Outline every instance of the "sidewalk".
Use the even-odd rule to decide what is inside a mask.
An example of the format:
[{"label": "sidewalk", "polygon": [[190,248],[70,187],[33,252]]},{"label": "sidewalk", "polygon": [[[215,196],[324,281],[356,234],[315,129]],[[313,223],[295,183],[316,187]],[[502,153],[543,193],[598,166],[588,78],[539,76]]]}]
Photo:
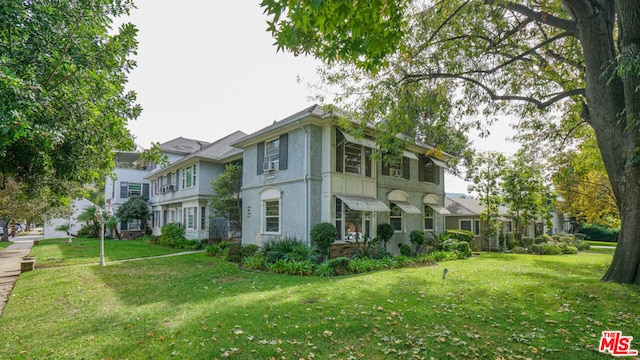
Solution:
[{"label": "sidewalk", "polygon": [[14,238],[14,243],[6,248],[0,251],[0,316],[1,316],[16,281],[21,272],[21,262],[24,257],[28,256],[33,245],[33,238],[39,239],[43,236],[24,236]]}]

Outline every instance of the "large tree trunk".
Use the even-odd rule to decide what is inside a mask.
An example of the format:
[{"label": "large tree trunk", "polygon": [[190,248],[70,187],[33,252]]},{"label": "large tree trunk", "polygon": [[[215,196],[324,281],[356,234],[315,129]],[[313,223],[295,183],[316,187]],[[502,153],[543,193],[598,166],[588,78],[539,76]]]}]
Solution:
[{"label": "large tree trunk", "polygon": [[618,62],[613,33],[617,13],[620,39],[618,44],[622,60],[637,56],[640,43],[640,10],[636,0],[618,0],[614,3],[607,0],[565,0],[564,4],[577,22],[580,40],[583,47],[586,79],[586,95],[589,114],[586,120],[594,128],[607,172],[615,195],[621,218],[621,229],[617,247],[610,267],[602,280],[623,283],[640,284],[640,169],[635,158],[639,155],[635,152],[640,143],[638,136],[638,119],[640,119],[640,98],[636,89],[639,84],[638,75],[629,74],[620,76],[616,74]]}]

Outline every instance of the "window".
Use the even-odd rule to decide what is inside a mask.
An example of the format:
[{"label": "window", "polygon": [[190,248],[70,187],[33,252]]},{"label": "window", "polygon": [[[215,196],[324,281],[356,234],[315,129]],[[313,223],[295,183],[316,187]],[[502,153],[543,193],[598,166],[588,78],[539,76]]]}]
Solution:
[{"label": "window", "polygon": [[474,220],[474,234],[476,235],[480,235],[480,220]]},{"label": "window", "polygon": [[336,129],[336,162],[335,166],[336,172],[342,173],[359,174],[371,177],[371,161],[372,149],[368,147],[359,144],[348,142],[340,130]]},{"label": "window", "polygon": [[508,221],[507,224],[507,232],[513,232],[513,223],[512,221]]},{"label": "window", "polygon": [[206,228],[206,207],[202,206],[201,208],[200,219],[200,228],[201,230],[205,230]]},{"label": "window", "polygon": [[467,219],[463,220],[460,220],[459,223],[459,229],[463,230],[472,231],[473,226],[472,225],[472,220],[468,220]]},{"label": "window", "polygon": [[419,159],[419,180],[422,181],[436,184],[440,184],[440,171],[439,166],[435,164],[433,160],[427,157],[421,156]]},{"label": "window", "polygon": [[265,142],[265,146],[264,167],[265,171],[270,170],[274,171],[279,169],[280,138],[278,138],[273,140]]},{"label": "window", "polygon": [[189,207],[184,210],[186,218],[186,229],[190,230],[194,230],[195,228],[195,219],[197,208],[198,207]]},{"label": "window", "polygon": [[196,186],[196,166],[195,164],[186,168],[182,169],[182,189],[189,188]]},{"label": "window", "polygon": [[279,233],[280,229],[280,204],[279,200],[271,200],[269,201],[264,201],[264,215],[265,213],[264,222],[264,233]]},{"label": "window", "polygon": [[391,163],[387,163],[385,159],[382,162],[382,175],[385,175],[398,178],[410,179],[410,159],[406,157],[402,157],[396,160],[391,159]]},{"label": "window", "polygon": [[390,223],[396,232],[404,231],[403,230],[403,211],[399,206],[394,203],[391,203],[390,209],[391,211],[389,217],[389,219]]},{"label": "window", "polygon": [[430,206],[426,205],[424,205],[424,211],[423,209],[424,219],[423,225],[425,231],[433,231],[435,230],[434,223],[434,214],[433,210]]},{"label": "window", "polygon": [[363,211],[353,210],[340,199],[336,197],[336,217],[335,222],[338,233],[338,240],[363,241],[364,237],[371,238],[371,212],[367,211]]},{"label": "window", "polygon": [[[126,198],[130,197],[134,195],[142,195],[142,184],[140,183],[132,183],[123,181],[122,183],[121,181],[120,192],[120,198]],[[147,194],[148,196],[148,192],[147,190]]]}]

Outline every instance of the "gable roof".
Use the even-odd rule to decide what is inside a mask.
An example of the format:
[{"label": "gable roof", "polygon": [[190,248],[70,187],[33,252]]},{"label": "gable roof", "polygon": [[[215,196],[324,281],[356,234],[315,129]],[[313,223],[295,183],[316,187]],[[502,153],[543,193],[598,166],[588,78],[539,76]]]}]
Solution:
[{"label": "gable roof", "polygon": [[[445,197],[445,208],[452,214],[449,216],[479,216],[484,209],[484,205],[480,204],[479,200],[469,197],[458,197],[454,198],[450,197]],[[498,211],[501,216],[509,216],[509,208],[504,205],[500,205]]]},{"label": "gable roof", "polygon": [[164,152],[186,155],[202,149],[210,143],[202,141],[180,137],[179,137],[158,145],[158,147]]},{"label": "gable roof", "polygon": [[174,169],[185,162],[191,159],[200,159],[218,162],[223,162],[232,159],[233,157],[242,153],[242,149],[230,145],[248,135],[241,131],[237,131],[207,145],[199,150],[189,154],[178,160],[163,168],[157,169],[144,178],[148,178],[159,173]]}]

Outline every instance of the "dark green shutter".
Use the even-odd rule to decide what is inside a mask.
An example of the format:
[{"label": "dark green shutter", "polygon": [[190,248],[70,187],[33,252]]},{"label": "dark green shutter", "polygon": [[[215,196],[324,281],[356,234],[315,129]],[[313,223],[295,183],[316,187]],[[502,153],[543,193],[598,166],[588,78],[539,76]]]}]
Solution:
[{"label": "dark green shutter", "polygon": [[425,168],[425,157],[423,156],[419,156],[418,165],[418,169],[419,181],[425,182],[424,166]]},{"label": "dark green shutter", "polygon": [[143,197],[144,198],[148,200],[149,198],[150,188],[150,184],[147,183],[143,183],[142,195]]},{"label": "dark green shutter", "polygon": [[279,170],[283,170],[287,169],[288,163],[288,134],[284,134],[280,136],[279,147]]},{"label": "dark green shutter", "polygon": [[410,178],[410,159],[406,157],[403,157],[402,162],[403,160],[403,178],[409,180]]},{"label": "dark green shutter", "polygon": [[264,159],[264,142],[262,142],[257,144],[257,174],[259,175],[264,173],[264,167],[263,169]]}]

